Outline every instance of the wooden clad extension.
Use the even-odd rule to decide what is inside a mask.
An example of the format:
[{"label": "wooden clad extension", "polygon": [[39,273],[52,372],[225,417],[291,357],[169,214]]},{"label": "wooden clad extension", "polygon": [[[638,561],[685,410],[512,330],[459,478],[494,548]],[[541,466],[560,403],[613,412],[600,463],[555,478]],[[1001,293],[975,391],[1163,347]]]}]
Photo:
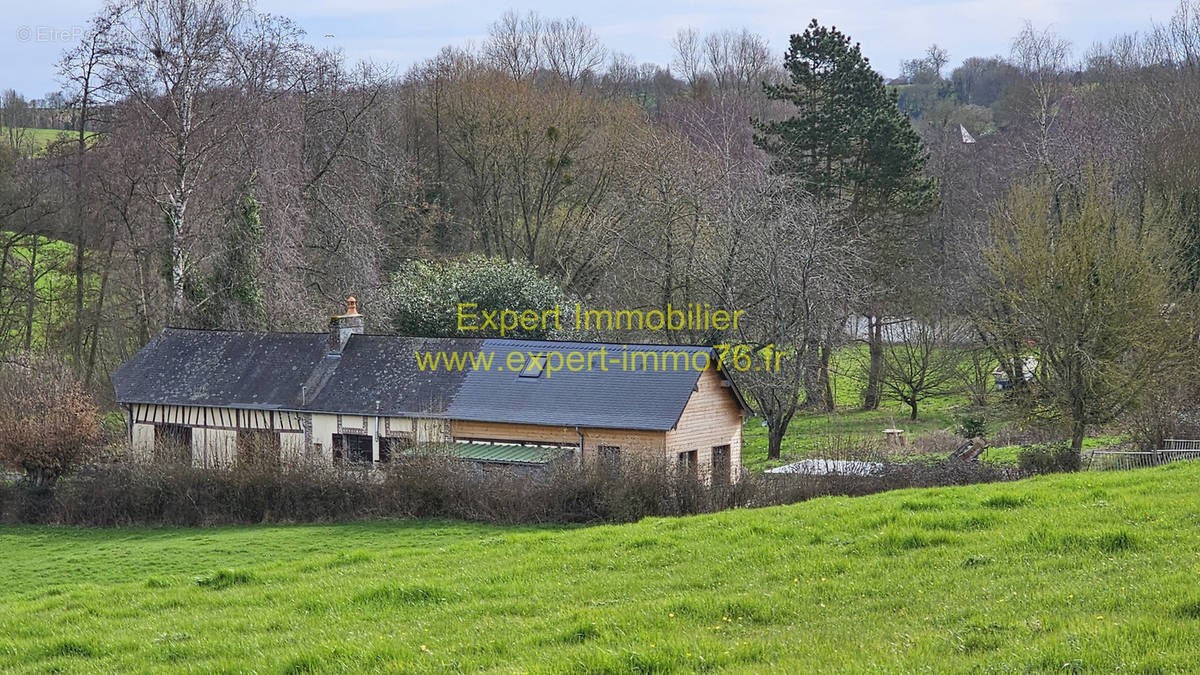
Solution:
[{"label": "wooden clad extension", "polygon": [[726,467],[715,474],[737,480],[740,465],[742,410],[730,392],[728,382],[714,369],[708,369],[700,375],[696,389],[689,398],[675,428],[666,432],[616,429],[549,426],[454,420],[450,432],[455,441],[486,441],[490,442],[559,444],[578,448],[582,432],[583,462],[592,461],[597,457],[601,446],[618,447],[623,452],[663,458],[670,462],[677,458],[678,453],[695,451],[694,457],[699,475],[707,480],[713,475],[713,448],[729,448],[717,454],[718,460],[726,463]]},{"label": "wooden clad extension", "polygon": [[669,456],[676,456],[681,452],[696,451],[696,464],[701,475],[711,475],[713,467],[713,448],[728,446],[727,459],[721,458],[730,464],[729,476],[736,481],[738,473],[735,468],[741,466],[741,453],[743,412],[729,391],[727,381],[711,368],[702,373],[697,383],[697,390],[692,393],[675,428],[666,433],[665,444]]}]

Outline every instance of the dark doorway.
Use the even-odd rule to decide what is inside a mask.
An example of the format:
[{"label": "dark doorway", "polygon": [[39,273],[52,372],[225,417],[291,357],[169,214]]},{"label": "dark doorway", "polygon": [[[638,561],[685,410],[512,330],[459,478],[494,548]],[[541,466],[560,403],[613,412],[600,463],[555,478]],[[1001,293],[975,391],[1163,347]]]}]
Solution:
[{"label": "dark doorway", "polygon": [[184,425],[170,424],[155,424],[154,431],[154,459],[159,462],[177,464],[192,464],[192,428]]}]

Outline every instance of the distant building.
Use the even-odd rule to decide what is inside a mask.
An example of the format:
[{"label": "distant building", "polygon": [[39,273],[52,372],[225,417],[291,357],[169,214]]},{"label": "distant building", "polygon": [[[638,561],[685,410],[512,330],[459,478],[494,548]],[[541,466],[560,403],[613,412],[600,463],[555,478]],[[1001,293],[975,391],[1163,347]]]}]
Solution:
[{"label": "distant building", "polygon": [[[1012,383],[1009,375],[1002,366],[997,366],[992,373],[997,390],[1005,390],[1012,387]],[[1022,366],[1024,380],[1027,382],[1032,380],[1038,365],[1038,360],[1033,357],[1025,357]]]},{"label": "distant building", "polygon": [[[184,461],[200,466],[226,466],[257,458],[281,462],[306,458],[335,463],[378,464],[417,444],[435,444],[462,458],[485,464],[540,467],[557,460],[586,462],[632,454],[657,456],[719,483],[736,479],[740,470],[742,422],[748,411],[735,385],[716,367],[712,348],[696,346],[634,345],[500,339],[442,339],[363,334],[363,319],[351,297],[346,314],[331,318],[328,333],[266,333],[166,328],[112,375],[116,396],[126,412],[133,451],[165,461]],[[416,353],[477,359],[490,354],[490,368],[432,368],[419,366]],[[553,354],[575,355],[576,365],[586,360],[590,367],[576,372],[552,369]],[[518,372],[504,367],[513,362],[525,364]],[[702,370],[685,366],[713,364]]]}]

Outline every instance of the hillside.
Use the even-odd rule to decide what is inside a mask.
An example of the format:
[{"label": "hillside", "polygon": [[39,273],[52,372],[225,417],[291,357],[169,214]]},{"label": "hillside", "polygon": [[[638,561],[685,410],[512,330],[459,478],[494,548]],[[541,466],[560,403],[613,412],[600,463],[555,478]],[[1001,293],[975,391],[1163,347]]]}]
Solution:
[{"label": "hillside", "polygon": [[289,671],[378,669],[657,672],[705,670],[1062,670],[1182,670],[1191,667],[1200,644],[1200,541],[1196,537],[1200,463],[1138,471],[1051,476],[1010,484],[897,492],[862,498],[827,498],[788,507],[589,528],[502,528],[450,522],[428,522],[177,530],[0,528],[0,670],[150,670],[243,668],[252,664]]}]

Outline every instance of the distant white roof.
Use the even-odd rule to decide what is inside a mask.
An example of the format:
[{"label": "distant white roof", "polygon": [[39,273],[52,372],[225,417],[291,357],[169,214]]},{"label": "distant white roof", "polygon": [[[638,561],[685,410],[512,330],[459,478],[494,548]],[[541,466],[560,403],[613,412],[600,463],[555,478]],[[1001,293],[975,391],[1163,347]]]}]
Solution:
[{"label": "distant white roof", "polygon": [[878,475],[884,471],[884,463],[872,462],[826,459],[807,459],[798,462],[767,470],[766,473],[777,474],[835,475],[852,475],[865,476]]}]

